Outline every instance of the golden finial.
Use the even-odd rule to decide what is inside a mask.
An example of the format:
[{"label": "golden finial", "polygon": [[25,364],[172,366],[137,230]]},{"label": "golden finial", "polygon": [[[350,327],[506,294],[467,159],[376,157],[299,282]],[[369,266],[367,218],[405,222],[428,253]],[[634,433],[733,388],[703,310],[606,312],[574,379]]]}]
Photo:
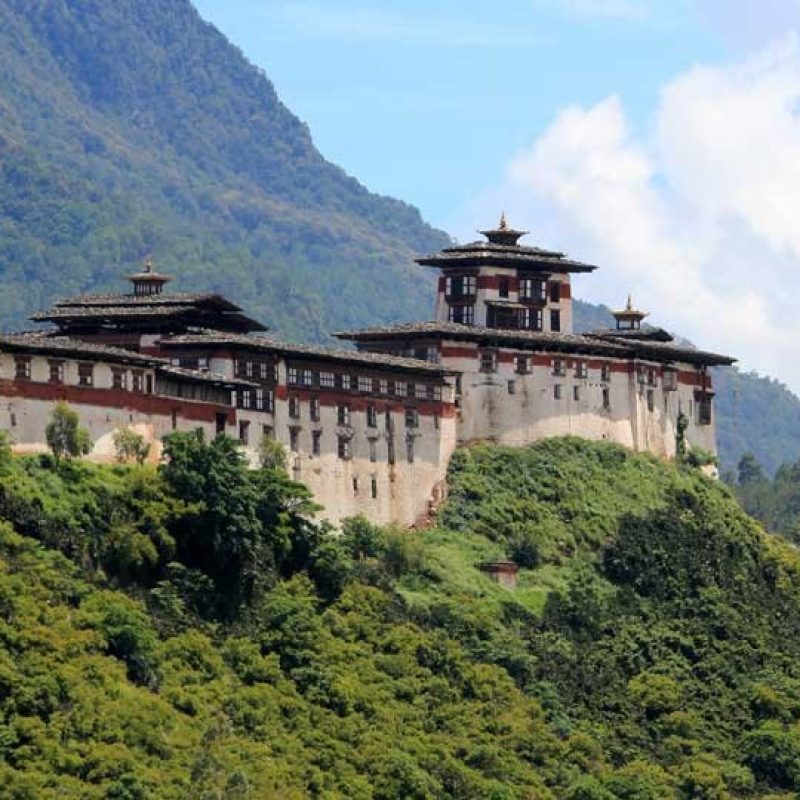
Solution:
[{"label": "golden finial", "polygon": [[504,210],[501,214],[501,216],[499,226],[499,230],[506,230],[508,226],[507,227],[507,222]]},{"label": "golden finial", "polygon": [[153,273],[154,263],[152,257],[148,257],[144,262],[144,273]]},{"label": "golden finial", "polygon": [[633,311],[632,297],[631,293],[629,293],[627,298],[626,311]]}]

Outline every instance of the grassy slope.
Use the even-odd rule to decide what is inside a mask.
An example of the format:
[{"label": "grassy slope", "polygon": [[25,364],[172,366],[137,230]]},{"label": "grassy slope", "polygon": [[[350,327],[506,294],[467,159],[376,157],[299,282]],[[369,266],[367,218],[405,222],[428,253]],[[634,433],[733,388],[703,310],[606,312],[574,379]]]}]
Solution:
[{"label": "grassy slope", "polygon": [[[394,554],[355,562],[353,576],[340,599],[326,606],[301,575],[282,582],[264,597],[249,619],[224,629],[205,624],[175,630],[136,601],[85,579],[71,563],[2,527],[0,533],[0,786],[13,798],[115,797],[534,798],[665,800],[793,797],[800,784],[800,622],[800,559],[794,549],[765,534],[743,514],[724,486],[613,446],[561,438],[521,450],[481,447],[458,453],[452,467],[452,494],[436,530],[394,538]],[[491,584],[475,565],[516,548],[528,554],[517,593]],[[81,507],[80,485],[73,485],[74,506]],[[103,470],[92,468],[93,481],[103,481]]]}]

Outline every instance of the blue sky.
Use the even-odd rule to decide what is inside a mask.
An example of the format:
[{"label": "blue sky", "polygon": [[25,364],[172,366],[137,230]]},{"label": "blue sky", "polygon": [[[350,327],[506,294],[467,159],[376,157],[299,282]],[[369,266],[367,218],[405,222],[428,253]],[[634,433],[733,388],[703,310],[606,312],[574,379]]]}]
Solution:
[{"label": "blue sky", "polygon": [[429,221],[463,241],[506,211],[511,223],[534,232],[528,240],[600,265],[602,270],[577,282],[576,296],[616,306],[632,290],[638,304],[653,313],[650,319],[704,346],[739,357],[743,366],[778,377],[800,393],[800,361],[795,357],[800,325],[796,304],[800,286],[800,0],[507,0],[501,3],[482,0],[194,0],[200,12],[264,69],[291,110],[307,123],[321,152],[372,189],[414,203]]},{"label": "blue sky", "polygon": [[420,207],[428,221],[450,228],[474,195],[497,181],[508,158],[536,137],[562,106],[572,103],[592,104],[610,93],[621,94],[634,120],[642,125],[665,80],[694,62],[724,58],[729,45],[692,5],[678,0],[658,4],[636,0],[507,0],[503,3],[470,0],[398,1],[340,0],[194,0],[202,15],[229,36],[252,61],[265,69],[285,103],[309,125],[320,151],[376,191],[405,199]]}]

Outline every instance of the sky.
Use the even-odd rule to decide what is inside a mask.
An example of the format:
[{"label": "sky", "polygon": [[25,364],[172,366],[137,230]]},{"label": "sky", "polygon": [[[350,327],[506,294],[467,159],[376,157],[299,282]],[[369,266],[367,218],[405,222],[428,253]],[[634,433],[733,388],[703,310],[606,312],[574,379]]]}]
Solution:
[{"label": "sky", "polygon": [[289,108],[308,124],[320,152],[374,191],[398,197],[419,207],[425,219],[465,242],[505,212],[513,225],[531,231],[528,241],[601,266],[594,275],[577,278],[575,294],[583,299],[619,307],[630,291],[653,323],[678,332],[702,347],[738,356],[742,367],[777,377],[800,394],[800,314],[795,307],[800,294],[800,0],[426,0],[194,0],[198,10],[264,70]]}]

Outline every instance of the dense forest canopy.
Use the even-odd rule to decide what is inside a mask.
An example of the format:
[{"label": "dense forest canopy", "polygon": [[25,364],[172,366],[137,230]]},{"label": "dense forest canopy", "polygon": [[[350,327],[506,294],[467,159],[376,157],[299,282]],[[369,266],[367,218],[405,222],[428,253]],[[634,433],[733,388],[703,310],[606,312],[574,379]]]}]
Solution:
[{"label": "dense forest canopy", "polygon": [[[0,785],[9,798],[298,798],[561,800],[789,800],[800,787],[800,702],[800,558],[795,549],[764,532],[744,514],[725,485],[615,446],[561,438],[518,450],[485,446],[458,452],[451,469],[451,496],[434,528],[423,532],[377,529],[361,518],[347,522],[340,537],[307,518],[309,495],[277,466],[250,472],[231,441],[178,433],[168,438],[168,460],[161,466],[102,466],[51,457],[14,458],[0,447]],[[492,583],[478,564],[511,555],[522,565],[516,592]]]}]

